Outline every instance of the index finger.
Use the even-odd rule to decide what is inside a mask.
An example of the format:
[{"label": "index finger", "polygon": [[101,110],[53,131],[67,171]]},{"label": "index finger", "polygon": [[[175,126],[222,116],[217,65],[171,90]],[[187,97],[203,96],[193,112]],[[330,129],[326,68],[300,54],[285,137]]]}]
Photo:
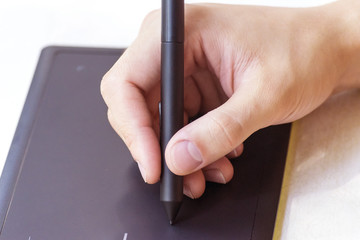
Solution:
[{"label": "index finger", "polygon": [[[153,128],[153,118],[149,106],[157,103],[159,99],[155,96],[148,96],[154,88],[159,87],[160,75],[160,38],[153,34],[154,31],[143,31],[135,41],[132,46],[127,49],[123,55],[115,64],[104,77],[101,83],[101,93],[109,109],[109,119],[113,127],[123,140],[129,149],[133,157],[138,163],[145,181],[149,183],[154,183],[158,181],[160,177],[160,146],[155,132]],[[146,32],[152,32],[151,36]]]}]

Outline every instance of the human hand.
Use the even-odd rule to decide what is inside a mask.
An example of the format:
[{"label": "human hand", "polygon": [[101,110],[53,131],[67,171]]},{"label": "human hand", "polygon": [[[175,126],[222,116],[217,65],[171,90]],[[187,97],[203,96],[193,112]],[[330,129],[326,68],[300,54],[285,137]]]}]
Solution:
[{"label": "human hand", "polygon": [[[341,1],[327,6],[304,9],[295,9],[225,5],[187,5],[185,19],[185,92],[184,113],[186,120],[199,114],[204,115],[177,132],[167,145],[165,156],[168,167],[176,174],[184,175],[184,193],[193,199],[201,196],[205,188],[205,180],[223,183],[229,182],[233,175],[233,168],[228,157],[235,157],[241,154],[244,140],[254,132],[269,125],[279,124],[293,121],[309,113],[321,104],[333,93],[353,85],[355,60],[350,48],[355,44],[350,41],[344,41],[344,35],[354,38],[344,26],[352,28],[344,22],[342,11],[346,5],[356,1]],[[102,95],[109,108],[108,113],[109,121],[128,147],[133,157],[137,161],[144,180],[148,183],[156,183],[160,177],[160,166],[159,125],[158,104],[160,97],[160,11],[154,11],[144,21],[138,37],[108,73],[104,76],[101,86]]]}]

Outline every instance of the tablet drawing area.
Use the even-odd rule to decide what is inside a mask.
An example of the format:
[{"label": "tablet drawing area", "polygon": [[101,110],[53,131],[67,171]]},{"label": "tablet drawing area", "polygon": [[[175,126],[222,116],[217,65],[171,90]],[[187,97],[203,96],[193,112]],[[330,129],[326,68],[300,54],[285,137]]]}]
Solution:
[{"label": "tablet drawing area", "polygon": [[[30,124],[19,124],[17,131],[18,136],[25,131],[24,126],[30,126],[28,137],[22,139],[24,148],[18,149],[19,145],[14,140],[7,161],[20,162],[18,171],[13,172],[15,181],[11,193],[7,192],[9,203],[5,209],[7,213],[2,223],[0,240],[21,239],[62,239],[151,239],[271,239],[274,227],[276,214],[288,144],[290,125],[283,125],[266,128],[252,135],[245,143],[244,153],[237,159],[233,160],[235,175],[232,181],[225,185],[208,183],[204,196],[196,200],[185,199],[174,226],[170,226],[162,205],[159,200],[159,184],[148,185],[143,182],[137,167],[125,145],[111,127],[107,119],[107,108],[102,99],[99,88],[101,78],[121,54],[123,50],[61,47],[48,47],[43,52],[20,121]],[[29,118],[28,112],[34,113]],[[13,154],[19,151],[23,154]]]}]

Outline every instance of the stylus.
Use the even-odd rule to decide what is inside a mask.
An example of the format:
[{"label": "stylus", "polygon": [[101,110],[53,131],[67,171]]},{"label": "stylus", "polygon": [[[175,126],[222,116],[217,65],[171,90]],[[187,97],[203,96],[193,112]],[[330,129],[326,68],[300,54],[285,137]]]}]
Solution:
[{"label": "stylus", "polygon": [[171,138],[184,124],[184,44],[184,0],[162,0],[162,19],[161,42],[161,115],[160,139],[162,160],[162,172],[160,184],[160,199],[163,203],[171,225],[173,224],[181,205],[183,197],[183,178],[172,173],[168,168],[165,161],[165,152],[166,146]]}]

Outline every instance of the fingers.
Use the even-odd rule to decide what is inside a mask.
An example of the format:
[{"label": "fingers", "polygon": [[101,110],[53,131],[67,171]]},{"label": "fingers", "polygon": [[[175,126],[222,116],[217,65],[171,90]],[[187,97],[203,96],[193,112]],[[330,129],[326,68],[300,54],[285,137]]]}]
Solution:
[{"label": "fingers", "polygon": [[175,134],[175,135],[169,142],[166,149],[165,156],[169,169],[179,175],[186,175],[203,168],[223,157],[238,147],[247,137],[260,128],[268,125],[269,118],[268,113],[256,91],[252,93],[249,88],[249,91],[238,91],[225,103],[219,107],[186,126]]},{"label": "fingers", "polygon": [[225,157],[222,157],[222,158],[207,166],[203,169],[203,173],[205,177],[206,180],[212,182],[224,184],[228,183],[232,178],[234,174],[234,170],[232,165],[230,161]]},{"label": "fingers", "polygon": [[129,149],[134,159],[138,164],[141,174],[145,182],[152,184],[158,182],[160,178],[161,167],[160,156],[160,149],[156,135],[152,128],[148,126],[146,126],[139,128],[135,131],[131,129],[127,129],[127,126],[122,123],[124,122],[119,122],[119,118],[114,117],[114,116],[110,110],[108,110],[108,118],[110,123],[113,128],[122,138]]},{"label": "fingers", "polygon": [[195,80],[191,77],[187,77],[184,81],[184,109],[188,114],[189,118],[195,116],[199,112],[201,105],[202,100],[201,97],[199,90],[196,84],[195,85]]},{"label": "fingers", "polygon": [[150,15],[143,25],[144,29],[135,41],[125,52],[121,57],[103,78],[101,85],[101,93],[109,109],[109,119],[111,124],[115,130],[123,140],[129,149],[133,157],[138,163],[145,181],[149,183],[154,183],[158,181],[160,177],[160,149],[158,140],[153,127],[153,115],[148,105],[157,105],[159,101],[160,97],[154,89],[159,86],[160,78],[160,38],[160,34],[154,34],[156,28],[151,25],[160,26],[157,21],[160,21],[158,17],[153,17]]},{"label": "fingers", "polygon": [[242,154],[244,147],[244,146],[245,145],[241,144],[232,151],[228,154],[227,155],[228,158],[234,158],[238,157]]},{"label": "fingers", "polygon": [[[115,130],[123,140],[129,149],[133,157],[143,169],[142,173],[146,182],[151,183],[157,182],[160,177],[160,149],[157,137],[153,127],[153,120],[148,108],[145,100],[139,88],[123,80],[120,75],[120,78],[112,84],[113,88],[118,90],[103,90],[103,95],[105,95],[106,102],[109,107],[109,121]],[[113,94],[106,92],[117,91]]]},{"label": "fingers", "polygon": [[[138,37],[104,77],[101,84],[101,93],[109,109],[109,118],[114,129],[121,137],[129,149],[134,159],[138,162],[141,167],[144,178],[148,183],[152,183],[158,180],[160,176],[160,153],[157,136],[159,131],[158,106],[160,99],[160,22],[160,11],[154,11],[147,16],[143,23]],[[190,73],[187,72],[185,82],[185,110],[191,118],[198,113],[201,105],[201,96],[197,87]],[[187,44],[186,59],[187,61],[186,68],[188,72],[194,67],[193,58],[189,44]],[[191,46],[195,46],[197,41],[192,41]],[[152,153],[147,155],[145,151],[149,151]]]},{"label": "fingers", "polygon": [[207,181],[224,184],[228,182],[232,179],[234,172],[233,166],[229,160],[225,157],[224,157],[213,163],[201,170],[195,172],[184,177],[184,185],[183,190],[184,194],[193,199],[199,198],[203,194],[205,190],[205,181]]},{"label": "fingers", "polygon": [[186,196],[193,199],[198,198],[204,193],[205,189],[205,179],[203,174],[201,170],[200,170],[184,177],[183,184],[183,191]]}]

